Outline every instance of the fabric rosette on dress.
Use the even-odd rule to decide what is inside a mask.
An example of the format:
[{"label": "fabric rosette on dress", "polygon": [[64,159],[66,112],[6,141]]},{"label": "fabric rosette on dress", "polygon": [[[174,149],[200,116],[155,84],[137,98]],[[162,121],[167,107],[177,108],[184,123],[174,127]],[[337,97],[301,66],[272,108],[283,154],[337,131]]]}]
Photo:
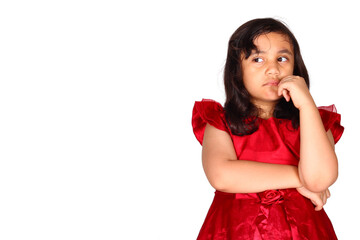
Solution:
[{"label": "fabric rosette on dress", "polygon": [[281,190],[268,190],[258,194],[259,195],[261,204],[269,205],[274,204],[279,204],[283,202],[284,200],[284,195],[285,195],[283,191]]}]

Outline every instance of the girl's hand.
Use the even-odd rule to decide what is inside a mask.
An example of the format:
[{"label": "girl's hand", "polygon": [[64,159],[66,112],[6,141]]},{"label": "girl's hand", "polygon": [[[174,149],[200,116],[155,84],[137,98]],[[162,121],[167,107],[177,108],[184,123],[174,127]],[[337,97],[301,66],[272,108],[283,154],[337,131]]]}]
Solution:
[{"label": "girl's hand", "polygon": [[299,187],[301,188],[296,188],[299,193],[305,197],[311,200],[312,202],[315,206],[315,211],[320,211],[326,203],[328,198],[330,197],[330,193],[329,189],[326,189],[325,191],[318,193],[309,191],[309,190],[304,187]]},{"label": "girl's hand", "polygon": [[299,109],[306,105],[310,104],[314,105],[314,102],[304,79],[303,77],[290,75],[285,77],[281,79],[278,85],[278,94],[279,96],[283,95],[286,100],[286,101],[290,101],[290,97],[291,98],[293,102],[295,107]]}]

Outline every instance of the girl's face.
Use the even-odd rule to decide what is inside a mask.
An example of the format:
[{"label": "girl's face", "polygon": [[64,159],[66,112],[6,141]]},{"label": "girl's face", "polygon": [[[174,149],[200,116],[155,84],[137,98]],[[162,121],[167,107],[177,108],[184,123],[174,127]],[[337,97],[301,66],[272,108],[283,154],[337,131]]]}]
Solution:
[{"label": "girl's face", "polygon": [[278,33],[273,32],[261,35],[254,40],[254,43],[258,50],[253,50],[251,54],[246,60],[242,54],[241,59],[241,65],[242,69],[244,86],[250,94],[252,103],[261,108],[266,109],[266,106],[274,106],[282,96],[278,96],[278,84],[281,79],[289,75],[293,75],[294,65],[294,55],[293,48],[288,37],[285,35]]}]

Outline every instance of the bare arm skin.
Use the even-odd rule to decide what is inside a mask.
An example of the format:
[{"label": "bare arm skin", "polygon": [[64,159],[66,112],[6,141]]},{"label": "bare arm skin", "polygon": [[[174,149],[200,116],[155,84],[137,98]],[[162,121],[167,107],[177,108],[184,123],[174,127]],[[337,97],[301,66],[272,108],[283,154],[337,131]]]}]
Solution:
[{"label": "bare arm skin", "polygon": [[259,192],[271,189],[297,188],[302,186],[298,174],[298,168],[290,165],[274,164],[243,160],[238,161],[230,135],[208,124],[206,125],[203,141],[202,160],[205,173],[211,185],[216,189],[220,191],[232,193],[246,193]]},{"label": "bare arm skin", "polygon": [[308,189],[314,192],[320,192],[325,190],[335,182],[338,176],[338,164],[337,157],[334,150],[334,140],[331,131],[325,132],[325,130],[318,110],[315,105],[300,109],[300,136],[301,140],[300,149],[300,161],[298,167],[300,179]]},{"label": "bare arm skin", "polygon": [[306,188],[313,192],[322,192],[324,191],[335,182],[338,176],[338,163],[334,148],[334,140],[330,130],[326,133],[323,125],[319,112],[309,91],[303,78],[298,76],[288,76],[280,81],[278,88],[279,95],[283,95],[288,102],[291,98],[294,104],[300,111],[300,159],[298,167],[300,180]]}]

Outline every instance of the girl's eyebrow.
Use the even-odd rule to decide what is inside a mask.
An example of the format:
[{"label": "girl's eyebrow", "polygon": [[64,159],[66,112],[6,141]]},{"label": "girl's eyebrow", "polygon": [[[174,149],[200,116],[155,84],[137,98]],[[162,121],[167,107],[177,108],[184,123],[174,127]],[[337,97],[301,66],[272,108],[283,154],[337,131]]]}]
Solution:
[{"label": "girl's eyebrow", "polygon": [[293,54],[290,50],[286,49],[281,49],[283,50],[278,51],[278,53],[283,53],[291,55],[293,55]]},{"label": "girl's eyebrow", "polygon": [[[293,54],[290,50],[286,49],[282,49],[277,52],[279,53],[293,55]],[[262,51],[262,50],[255,49],[255,51],[254,49],[251,55],[255,54],[259,54],[266,53],[266,51]]]}]

